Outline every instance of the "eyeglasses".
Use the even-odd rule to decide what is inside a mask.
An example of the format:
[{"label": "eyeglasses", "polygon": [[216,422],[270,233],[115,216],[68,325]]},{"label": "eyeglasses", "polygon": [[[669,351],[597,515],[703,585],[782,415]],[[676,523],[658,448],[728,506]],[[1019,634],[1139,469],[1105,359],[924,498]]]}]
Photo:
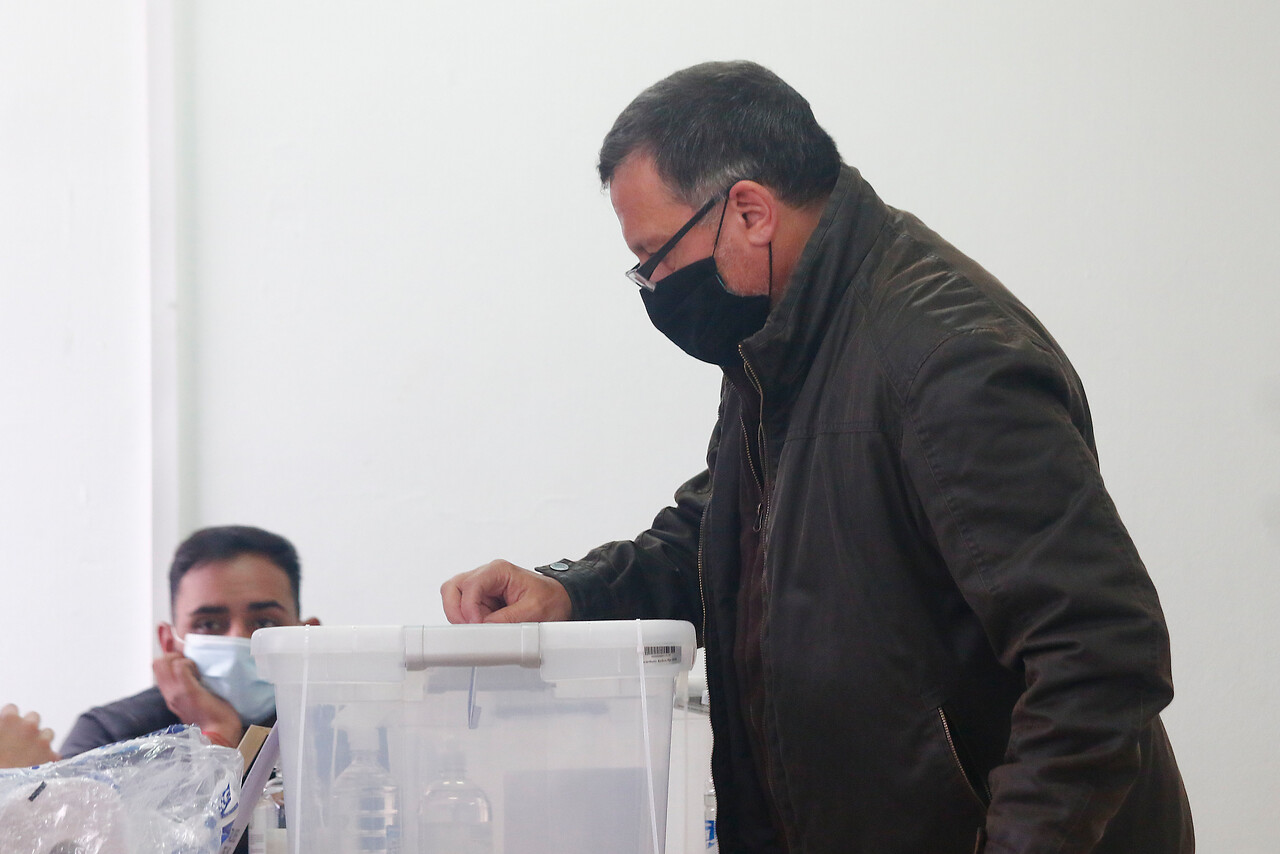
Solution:
[{"label": "eyeglasses", "polygon": [[720,200],[726,197],[727,193],[719,193],[704,204],[673,236],[643,263],[638,263],[624,274],[634,283],[650,291],[654,290],[656,283],[649,279],[665,257],[676,245]]}]

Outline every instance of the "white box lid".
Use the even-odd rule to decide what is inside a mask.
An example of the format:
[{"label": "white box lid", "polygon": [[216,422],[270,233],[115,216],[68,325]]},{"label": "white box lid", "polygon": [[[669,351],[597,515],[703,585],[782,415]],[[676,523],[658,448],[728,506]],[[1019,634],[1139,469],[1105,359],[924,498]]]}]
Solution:
[{"label": "white box lid", "polygon": [[473,667],[511,665],[540,669],[543,679],[604,678],[645,675],[674,675],[691,669],[696,648],[695,632],[690,622],[667,620],[641,620],[433,626],[309,626],[264,628],[254,633],[251,648],[261,677],[278,684],[293,682],[400,682],[407,671],[435,667]]}]

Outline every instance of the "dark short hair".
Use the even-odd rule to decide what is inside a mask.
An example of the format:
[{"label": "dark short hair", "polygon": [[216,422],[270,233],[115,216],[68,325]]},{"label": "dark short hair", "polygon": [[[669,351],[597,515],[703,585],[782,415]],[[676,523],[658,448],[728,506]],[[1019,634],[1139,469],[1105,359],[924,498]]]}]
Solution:
[{"label": "dark short hair", "polygon": [[288,576],[296,608],[300,614],[300,586],[301,574],[299,558],[293,545],[282,536],[251,526],[232,525],[208,527],[196,531],[178,546],[169,570],[169,583],[172,603],[175,599],[181,579],[189,571],[210,562],[231,560],[245,554],[259,555],[277,566]]},{"label": "dark short hair", "polygon": [[619,165],[635,151],[652,155],[658,173],[678,198],[695,208],[739,179],[752,179],[770,188],[781,200],[800,208],[829,195],[842,164],[835,142],[818,124],[807,101],[774,73],[752,61],[707,62],[677,72],[644,90],[621,112],[602,144],[597,168],[601,183],[607,187]]}]

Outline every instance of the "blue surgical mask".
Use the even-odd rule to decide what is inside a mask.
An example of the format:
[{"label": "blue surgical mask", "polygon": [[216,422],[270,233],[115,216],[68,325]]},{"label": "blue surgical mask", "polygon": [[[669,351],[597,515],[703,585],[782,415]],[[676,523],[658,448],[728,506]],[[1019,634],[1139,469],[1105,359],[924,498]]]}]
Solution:
[{"label": "blue surgical mask", "polygon": [[244,723],[255,723],[268,717],[274,710],[274,689],[272,683],[259,678],[255,662],[250,653],[250,639],[242,637],[188,633],[185,639],[180,639],[185,657],[195,662],[204,683],[209,690],[229,702],[235,709]]}]

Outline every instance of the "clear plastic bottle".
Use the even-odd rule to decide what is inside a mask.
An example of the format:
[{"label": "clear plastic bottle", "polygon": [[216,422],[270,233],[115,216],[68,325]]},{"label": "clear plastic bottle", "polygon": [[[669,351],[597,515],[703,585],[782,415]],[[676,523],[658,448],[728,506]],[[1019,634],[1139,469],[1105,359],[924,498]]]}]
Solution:
[{"label": "clear plastic bottle", "polygon": [[440,753],[441,766],[439,777],[424,792],[418,814],[419,854],[491,854],[493,849],[492,810],[488,797],[482,789],[467,780],[465,756],[456,741],[449,741]]},{"label": "clear plastic bottle", "polygon": [[377,730],[348,730],[348,742],[351,752],[351,762],[334,780],[331,791],[337,846],[335,850],[349,854],[399,854],[401,838],[399,792],[390,774],[379,762]]},{"label": "clear plastic bottle", "polygon": [[248,831],[248,854],[288,854],[287,832],[285,819],[283,781],[276,771],[266,784],[262,795],[251,816]]},{"label": "clear plastic bottle", "polygon": [[719,852],[719,839],[717,831],[717,808],[716,795],[712,779],[709,776],[704,795],[704,834],[705,852]]}]

